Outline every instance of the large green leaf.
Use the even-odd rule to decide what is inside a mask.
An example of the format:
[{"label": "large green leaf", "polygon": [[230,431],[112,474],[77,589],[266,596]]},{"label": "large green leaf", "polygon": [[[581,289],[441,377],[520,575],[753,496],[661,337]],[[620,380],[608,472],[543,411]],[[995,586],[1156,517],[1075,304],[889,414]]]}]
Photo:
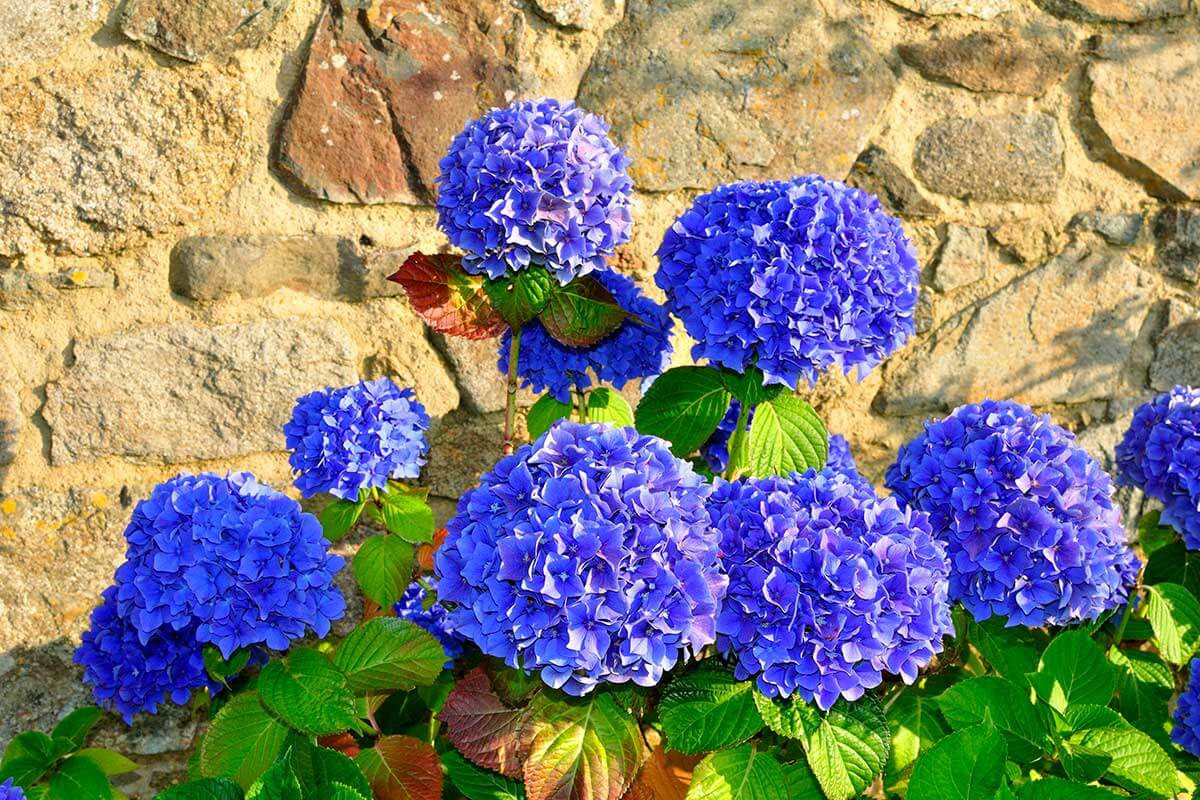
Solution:
[{"label": "large green leaf", "polygon": [[750,475],[764,477],[823,468],[828,454],[828,434],[820,418],[808,403],[795,395],[783,393],[766,402],[759,404],[755,409],[748,440],[748,467]]},{"label": "large green leaf", "polygon": [[529,800],[619,800],[631,786],[643,759],[644,743],[636,721],[607,694],[601,694],[583,701],[557,699],[548,694],[538,694],[531,703],[523,736],[531,743],[524,767],[524,783]]},{"label": "large green leaf", "polygon": [[569,347],[586,347],[591,346],[613,333],[624,321],[628,315],[620,306],[601,281],[592,275],[584,275],[553,291],[539,316],[539,320],[548,334],[557,341]]},{"label": "large green leaf", "polygon": [[202,657],[207,673],[216,681],[227,684],[229,680],[237,676],[248,665],[251,655],[251,648],[245,648],[237,650],[226,660],[222,655],[220,649],[213,645],[207,643],[202,650]]},{"label": "large green leaf", "polygon": [[1089,783],[1099,780],[1109,769],[1112,763],[1112,757],[1104,752],[1083,746],[1070,741],[1066,741],[1061,743],[1058,755],[1064,770],[1070,779],[1083,783]]},{"label": "large green leaf", "polygon": [[107,776],[113,776],[125,774],[135,771],[139,766],[124,755],[111,750],[100,748],[84,748],[75,753],[75,757],[89,760],[96,764]]},{"label": "large green leaf", "polygon": [[111,800],[113,794],[108,778],[100,767],[90,760],[72,757],[60,764],[50,778],[48,787],[47,800]]},{"label": "large green leaf", "polygon": [[750,366],[742,374],[726,369],[721,369],[720,373],[726,386],[737,400],[743,405],[755,406],[759,404],[771,400],[788,389],[780,384],[764,385],[765,377],[760,368]]},{"label": "large green leaf", "polygon": [[786,773],[777,760],[768,753],[758,751],[755,745],[747,744],[731,749],[719,751],[708,756],[696,766],[686,800],[779,800],[789,797]]},{"label": "large green leaf", "polygon": [[1139,650],[1123,649],[1113,646],[1108,650],[1108,659],[1114,667],[1117,677],[1117,707],[1122,715],[1136,727],[1150,735],[1164,745],[1170,741],[1167,732],[1169,725],[1168,705],[1175,688],[1173,676],[1167,664],[1155,654]]},{"label": "large green leaf", "polygon": [[246,800],[304,800],[304,793],[299,779],[292,768],[290,758],[286,757],[278,761],[259,778],[254,785],[249,788],[246,794]]},{"label": "large green leaf", "polygon": [[414,552],[413,546],[399,537],[391,534],[381,534],[369,538],[363,542],[353,560],[353,567],[356,580],[365,595],[382,607],[390,609],[403,595],[411,582],[413,572]]},{"label": "large green leaf", "polygon": [[614,427],[634,427],[634,416],[633,411],[623,396],[608,387],[599,387],[589,392],[587,405],[588,421],[593,422],[611,423]]},{"label": "large green leaf", "polygon": [[1068,707],[1064,715],[1065,722],[1071,732],[1068,741],[1090,751],[1107,754],[1112,760],[1106,774],[1111,781],[1135,792],[1147,792],[1159,796],[1172,797],[1179,788],[1174,766],[1169,756],[1149,735],[1136,729],[1113,710],[1103,706],[1085,704]]},{"label": "large green leaf", "polygon": [[357,794],[369,800],[372,791],[369,783],[356,763],[343,753],[305,742],[303,746],[294,746],[291,755],[292,767],[307,795],[315,795],[312,800],[322,797],[325,792],[336,786],[346,786]]},{"label": "large green leaf", "polygon": [[1182,541],[1175,541],[1158,548],[1148,559],[1143,574],[1143,583],[1148,586],[1163,583],[1172,583],[1181,585],[1195,595],[1200,595],[1200,553],[1189,550]]},{"label": "large green leaf", "polygon": [[754,703],[763,722],[773,731],[782,736],[803,741],[810,729],[815,728],[818,712],[807,704],[797,695],[787,698],[769,698],[756,688],[753,694]]},{"label": "large green leaf", "polygon": [[811,711],[803,744],[809,765],[829,800],[847,800],[860,794],[881,774],[887,762],[890,745],[890,732],[881,707],[872,697],[865,697],[852,703],[840,699],[826,714],[819,714],[814,707],[800,706]]},{"label": "large green leaf", "polygon": [[1148,595],[1145,614],[1153,629],[1156,642],[1163,658],[1174,665],[1182,665],[1188,662],[1200,646],[1200,601],[1183,586],[1171,583],[1159,583],[1146,588]]},{"label": "large green leaf", "polygon": [[383,736],[376,740],[374,747],[362,751],[356,758],[356,762],[371,785],[374,800],[438,800],[442,797],[443,777],[440,761],[436,752],[431,746],[420,740],[409,736]]},{"label": "large green leaf", "polygon": [[338,542],[353,528],[360,518],[366,505],[366,500],[353,501],[337,498],[328,503],[319,513],[318,518],[322,526],[324,536],[331,542]]},{"label": "large green leaf", "polygon": [[714,432],[728,410],[732,397],[723,382],[720,373],[711,367],[683,366],[670,369],[656,378],[639,403],[635,416],[637,429],[642,433],[657,436],[669,442],[673,453],[682,459],[697,450]]},{"label": "large green leaf", "polygon": [[659,714],[668,748],[691,754],[710,752],[741,743],[763,728],[763,719],[756,708],[753,681],[736,681],[731,670],[721,664],[704,662],[697,668],[676,677],[668,685],[659,704]]},{"label": "large green leaf", "polygon": [[940,741],[917,759],[910,778],[906,800],[993,800],[1004,778],[1007,749],[1003,735],[992,725],[982,724],[955,732]]},{"label": "large green leaf", "polygon": [[1023,785],[1017,793],[1018,800],[1112,800],[1120,796],[1102,787],[1073,782],[1054,777],[1046,777],[1041,779],[1030,781]]},{"label": "large green leaf", "polygon": [[934,698],[923,688],[912,686],[903,688],[887,710],[886,715],[891,736],[891,745],[886,771],[886,783],[889,789],[898,788],[905,779],[905,772],[921,754],[931,748],[933,744],[946,736],[949,730],[941,718]]},{"label": "large green leaf", "polygon": [[102,712],[97,706],[83,706],[71,712],[55,726],[51,734],[53,740],[63,740],[69,744],[69,751],[77,750],[85,746],[89,734],[93,728],[102,717]]},{"label": "large green leaf", "polygon": [[204,778],[169,788],[155,796],[155,800],[243,800],[244,794],[242,788],[235,783],[227,779]]},{"label": "large green leaf", "polygon": [[430,685],[436,680],[446,661],[445,653],[439,642],[430,634],[411,622],[394,618],[379,617],[362,624],[345,638],[334,653],[333,662],[347,677],[350,688],[356,692],[379,692],[391,690],[409,690],[419,686]]},{"label": "large green leaf", "polygon": [[513,328],[519,328],[541,313],[546,307],[552,295],[559,289],[557,280],[541,265],[530,264],[524,269],[507,273],[499,278],[484,280],[483,289],[491,305],[503,320]]},{"label": "large green leaf", "polygon": [[525,800],[525,793],[522,784],[496,773],[476,767],[455,750],[447,750],[441,754],[441,760],[450,781],[459,792],[468,800]]},{"label": "large green leaf", "polygon": [[572,412],[572,405],[560,402],[548,393],[539,398],[529,410],[526,419],[528,432],[531,440],[535,440],[548,430],[556,421],[569,418]]},{"label": "large green leaf", "polygon": [[200,772],[203,777],[230,778],[244,788],[251,786],[278,758],[289,733],[288,728],[270,715],[263,706],[257,691],[248,691],[233,697],[217,714],[201,742],[198,755]]},{"label": "large green leaf", "polygon": [[[1153,510],[1144,514],[1139,521],[1137,526],[1138,532],[1137,542],[1145,556],[1151,559],[1158,550],[1178,541],[1178,534],[1173,528],[1161,524],[1161,511]],[[1143,583],[1149,584],[1156,581],[1147,581],[1143,575]]]},{"label": "large green leaf", "polygon": [[954,684],[937,698],[937,703],[944,717],[953,729],[959,730],[986,722],[993,724],[1004,734],[1008,744],[1009,758],[1021,763],[1030,763],[1050,749],[1050,718],[1029,700],[1029,690],[998,676],[980,676]]},{"label": "large green leaf", "polygon": [[1060,711],[1073,704],[1105,704],[1111,699],[1115,686],[1115,676],[1099,645],[1081,630],[1070,630],[1056,636],[1043,653],[1036,673],[1027,676],[1036,693],[1053,708]]},{"label": "large green leaf", "polygon": [[426,544],[432,542],[435,525],[434,513],[427,500],[428,488],[412,488],[394,482],[380,497],[381,504],[377,508],[379,518],[388,531],[410,544]]},{"label": "large green leaf", "polygon": [[968,624],[968,640],[997,674],[1019,685],[1027,685],[1027,674],[1036,671],[1040,655],[1046,644],[1046,637],[1041,632],[1020,626],[1005,627],[1003,618],[994,616],[980,623],[971,620]]},{"label": "large green leaf", "polygon": [[263,668],[258,681],[258,688],[264,706],[293,729],[311,735],[322,735],[342,732],[357,727],[359,723],[355,710],[354,694],[349,688],[345,675],[333,665],[326,655],[311,649],[299,649],[291,651],[285,659],[272,661]]},{"label": "large green leaf", "polygon": [[17,785],[30,786],[43,776],[57,758],[59,754],[51,737],[43,733],[32,731],[18,734],[12,738],[6,747],[0,765],[0,781],[11,777]]}]

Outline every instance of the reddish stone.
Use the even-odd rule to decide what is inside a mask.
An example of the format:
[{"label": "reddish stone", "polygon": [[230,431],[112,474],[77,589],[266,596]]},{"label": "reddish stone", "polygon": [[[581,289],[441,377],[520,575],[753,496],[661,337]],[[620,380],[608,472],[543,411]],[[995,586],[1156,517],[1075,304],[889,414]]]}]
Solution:
[{"label": "reddish stone", "polygon": [[490,107],[506,104],[521,89],[517,73],[517,51],[524,16],[492,0],[375,0],[365,9],[342,0],[329,0],[310,47],[308,60],[282,127],[275,165],[308,193],[333,202],[430,204],[440,157],[465,122]]}]

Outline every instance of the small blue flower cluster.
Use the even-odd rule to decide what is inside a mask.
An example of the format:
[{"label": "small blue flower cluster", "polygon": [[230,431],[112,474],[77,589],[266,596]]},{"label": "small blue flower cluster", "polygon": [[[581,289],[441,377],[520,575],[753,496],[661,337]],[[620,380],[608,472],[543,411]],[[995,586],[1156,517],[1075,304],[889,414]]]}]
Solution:
[{"label": "small blue flower cluster", "polygon": [[447,609],[436,601],[426,608],[426,600],[429,594],[420,582],[414,581],[393,608],[398,618],[411,621],[435,637],[442,646],[447,656],[446,669],[452,668],[455,660],[464,653],[464,640],[453,631]]},{"label": "small blue flower cluster", "polygon": [[322,389],[299,398],[290,421],[283,428],[288,448],[292,451],[289,461],[296,476],[295,483],[306,498],[325,491],[343,499],[358,501],[361,489],[384,488],[389,479],[416,479],[429,448],[424,434],[431,420],[411,388],[400,389],[390,379],[382,378],[337,389]]},{"label": "small blue flower cluster", "polygon": [[202,645],[214,644],[226,659],[239,649],[262,646],[281,651],[311,631],[323,637],[345,612],[345,600],[332,578],[345,562],[330,553],[317,518],[302,511],[298,502],[257,482],[248,472],[226,476],[205,473],[177,476],[156,487],[149,498],[139,503],[124,534],[128,543],[125,562],[116,570],[114,583],[92,616],[92,627],[75,656],[84,667],[98,702],[123,714],[128,721],[138,711],[154,711],[166,696],[176,701],[204,684]]},{"label": "small blue flower cluster", "polygon": [[[645,296],[631,279],[616,272],[604,270],[594,275],[612,294],[618,305],[632,316],[606,337],[590,347],[571,347],[554,340],[537,320],[528,323],[522,330],[518,369],[523,385],[538,393],[546,391],[561,402],[569,404],[571,389],[586,389],[592,385],[592,376],[619,389],[628,381],[659,374],[670,361],[672,324],[667,310]],[[501,342],[498,367],[501,374],[508,371],[511,331],[506,329]]]},{"label": "small blue flower cluster", "polygon": [[586,694],[602,681],[654,686],[666,671],[714,640],[717,609],[726,587],[718,562],[718,542],[704,504],[711,488],[686,463],[672,456],[665,441],[625,428],[563,421],[495,466],[475,489],[462,496],[447,538],[435,556],[439,600],[456,604],[449,614],[454,631],[474,641],[485,654],[503,658],[510,667],[539,671],[545,683],[574,695]]},{"label": "small blue flower cluster", "polygon": [[1169,392],[1160,395],[1137,409],[1129,429],[1116,450],[1119,484],[1137,487],[1162,503],[1161,522],[1177,529],[1189,549],[1200,549],[1200,389],[1177,386]]},{"label": "small blue flower cluster", "polygon": [[787,181],[726,184],[700,197],[668,230],[659,249],[660,267],[655,281],[667,294],[669,310],[680,318],[696,343],[692,356],[740,372],[754,365],[763,371],[766,383],[785,384],[794,389],[800,377],[813,384],[833,364],[848,372],[857,367],[860,378],[913,334],[919,274],[916,258],[899,222],[881,209],[877,198],[837,182],[809,175]]},{"label": "small blue flower cluster", "polygon": [[608,137],[609,127],[600,117],[585,112],[568,101],[542,99],[517,102],[467,123],[440,162],[437,207],[440,225],[452,243],[467,252],[462,263],[467,272],[497,277],[533,264],[545,264],[564,285],[576,276],[604,267],[605,257],[630,238],[632,182],[626,171],[630,161]]},{"label": "small blue flower cluster", "polygon": [[1189,665],[1189,680],[1183,692],[1179,695],[1173,717],[1175,723],[1171,735],[1172,741],[1185,751],[1193,756],[1200,758],[1200,658],[1193,658]]},{"label": "small blue flower cluster", "polygon": [[954,631],[947,597],[949,565],[944,549],[934,537],[925,514],[901,508],[893,499],[880,499],[867,483],[828,468],[788,477],[755,478],[728,482],[719,480],[709,504],[713,523],[721,534],[722,561],[729,577],[729,589],[718,619],[718,649],[733,659],[738,680],[755,678],[759,689],[770,698],[798,696],[827,710],[841,697],[853,701],[881,683],[884,672],[896,674],[909,684],[942,647],[942,638]]},{"label": "small blue flower cluster", "polygon": [[900,500],[929,514],[936,534],[946,543],[952,564],[950,599],[961,600],[978,621],[996,615],[1007,618],[1007,624],[1034,627],[1080,623],[1124,603],[1140,565],[1127,543],[1112,496],[1113,485],[1096,461],[1077,445],[1074,435],[1018,403],[989,401],[960,407],[943,420],[926,423],[924,431],[901,448],[897,462],[887,471],[886,483]]},{"label": "small blue flower cluster", "polygon": [[21,787],[14,785],[14,781],[12,777],[0,782],[0,800],[26,800],[26,795]]}]

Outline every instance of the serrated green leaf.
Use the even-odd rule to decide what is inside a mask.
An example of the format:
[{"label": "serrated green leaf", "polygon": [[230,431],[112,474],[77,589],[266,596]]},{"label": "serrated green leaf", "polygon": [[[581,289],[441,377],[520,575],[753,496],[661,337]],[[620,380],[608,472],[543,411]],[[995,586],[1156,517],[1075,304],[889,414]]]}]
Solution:
[{"label": "serrated green leaf", "polygon": [[544,308],[538,317],[548,336],[569,347],[587,347],[595,344],[613,333],[625,320],[628,316],[602,282],[593,275],[584,275],[552,291]]},{"label": "serrated green leaf", "polygon": [[1164,746],[1169,743],[1169,718],[1168,705],[1174,690],[1174,680],[1169,667],[1157,655],[1139,650],[1125,650],[1114,646],[1109,649],[1107,658],[1114,667],[1117,678],[1116,689],[1118,709],[1123,717]]},{"label": "serrated green leaf", "polygon": [[531,701],[523,735],[530,743],[523,770],[525,787],[529,800],[573,799],[584,800],[619,800],[633,783],[644,756],[644,743],[636,721],[606,693],[584,701],[564,701],[543,692]]},{"label": "serrated green leaf", "polygon": [[1163,583],[1172,583],[1181,585],[1194,595],[1200,595],[1200,553],[1189,550],[1182,541],[1174,541],[1155,550],[1146,563],[1142,578],[1143,584],[1148,586]]},{"label": "serrated green leaf", "polygon": [[311,735],[323,735],[343,732],[357,727],[359,723],[355,711],[354,696],[343,673],[334,666],[326,655],[311,649],[298,649],[290,652],[285,659],[271,661],[262,669],[257,686],[264,706],[277,717],[295,730]]},{"label": "serrated green leaf", "polygon": [[248,665],[251,653],[249,647],[234,652],[228,660],[222,657],[220,650],[215,646],[210,644],[204,646],[202,650],[202,656],[207,673],[216,681],[224,683],[239,674]]},{"label": "serrated green leaf", "polygon": [[633,411],[623,396],[607,387],[600,387],[588,392],[588,422],[608,423],[616,427],[631,427],[635,424]]},{"label": "serrated green leaf", "polygon": [[380,534],[372,537],[363,542],[353,560],[354,575],[364,595],[384,608],[390,609],[404,594],[411,582],[413,573],[414,551],[413,546],[399,537],[391,534]]},{"label": "serrated green leaf", "polygon": [[548,393],[539,398],[529,410],[526,419],[528,432],[531,440],[537,439],[551,427],[556,421],[569,418],[572,412],[572,408],[569,404],[561,403]]},{"label": "serrated green leaf", "polygon": [[914,686],[903,688],[887,710],[887,717],[891,739],[891,746],[885,771],[887,788],[894,791],[905,781],[905,771],[915,762],[919,755],[948,734],[948,728],[941,718],[934,698],[923,689]]},{"label": "serrated green leaf", "polygon": [[1084,783],[1090,783],[1097,780],[1107,772],[1112,762],[1112,757],[1106,753],[1067,741],[1062,743],[1059,754],[1063,769],[1072,780]]},{"label": "serrated green leaf", "polygon": [[108,779],[100,767],[90,760],[71,757],[58,766],[50,778],[46,798],[50,800],[111,800],[113,793]]},{"label": "serrated green leaf", "polygon": [[754,703],[763,722],[774,732],[787,738],[804,740],[808,731],[815,728],[819,723],[819,712],[814,708],[806,704],[796,694],[789,698],[769,698],[756,688],[753,692]]},{"label": "serrated green leaf", "polygon": [[1054,777],[1045,777],[1039,780],[1029,781],[1021,787],[1017,794],[1017,800],[1109,800],[1121,796],[1102,787],[1081,784]]},{"label": "serrated green leaf", "polygon": [[289,733],[288,728],[269,714],[263,706],[256,690],[235,695],[216,715],[201,742],[199,750],[199,768],[203,777],[229,778],[244,788],[251,786],[278,758]]},{"label": "serrated green leaf", "polygon": [[909,783],[906,800],[993,800],[1005,777],[1006,744],[1002,734],[992,725],[979,725],[955,732],[940,741],[916,760]]},{"label": "serrated green leaf", "polygon": [[763,372],[756,367],[751,366],[743,373],[739,373],[726,369],[721,369],[720,373],[725,385],[734,397],[743,405],[755,406],[762,402],[769,401],[786,391],[787,387],[777,384],[765,385]]},{"label": "serrated green leaf", "polygon": [[1112,782],[1136,792],[1148,792],[1154,795],[1172,797],[1178,789],[1178,781],[1173,763],[1165,751],[1147,734],[1136,729],[1113,710],[1102,705],[1083,705],[1069,706],[1064,714],[1064,721],[1072,732],[1068,741],[1090,751],[1107,754],[1112,760],[1106,775]]},{"label": "serrated green leaf", "polygon": [[783,767],[788,787],[787,800],[825,800],[825,796],[815,776],[805,760],[801,760],[791,763],[785,763]]},{"label": "serrated green leaf", "polygon": [[139,768],[137,764],[123,755],[111,750],[100,748],[85,748],[76,752],[75,757],[87,759],[94,763],[108,776],[114,776],[132,772]]},{"label": "serrated green leaf", "polygon": [[760,751],[753,745],[747,744],[710,754],[696,766],[686,800],[779,800],[789,796],[785,770],[776,759],[768,753]]},{"label": "serrated green leaf", "polygon": [[1043,752],[1050,749],[1050,719],[1029,700],[1028,691],[999,676],[980,676],[954,684],[937,698],[938,707],[951,727],[958,731],[987,721],[999,729],[1007,741],[1009,758],[1021,763],[1030,763],[1040,758]]},{"label": "serrated green leaf", "polygon": [[93,728],[101,718],[103,712],[96,706],[84,706],[73,711],[57,724],[52,731],[51,735],[52,739],[62,739],[69,742],[71,751],[82,748],[86,743],[87,738]]},{"label": "serrated green leaf", "polygon": [[531,264],[521,270],[509,272],[497,279],[486,279],[483,284],[483,289],[492,306],[502,319],[513,328],[519,328],[534,318],[545,309],[551,297],[559,288],[557,280],[541,265]]},{"label": "serrated green leaf", "polygon": [[1165,660],[1177,666],[1185,664],[1200,647],[1200,601],[1184,587],[1174,583],[1161,583],[1147,587],[1148,595],[1145,614],[1153,629],[1159,651]]},{"label": "serrated green leaf", "polygon": [[435,528],[434,512],[427,502],[428,489],[419,489],[393,484],[389,490],[380,494],[381,505],[377,507],[380,520],[392,534],[411,544],[426,544],[431,542]]},{"label": "serrated green leaf", "polygon": [[808,403],[792,394],[782,393],[755,408],[748,439],[748,465],[750,476],[766,477],[823,468],[828,454],[828,434],[820,418]]},{"label": "serrated green leaf", "polygon": [[1041,699],[1059,712],[1073,704],[1105,704],[1111,699],[1115,686],[1115,676],[1099,645],[1081,630],[1070,630],[1057,635],[1042,654],[1037,672],[1029,675],[1029,681]]},{"label": "serrated green leaf", "polygon": [[972,620],[968,622],[968,641],[976,648],[987,663],[996,673],[1018,685],[1027,685],[1027,674],[1036,671],[1040,656],[1047,643],[1046,637],[1040,632],[1020,626],[1006,627],[1002,618],[992,617],[981,623]]},{"label": "serrated green leaf", "polygon": [[733,396],[726,388],[719,372],[709,367],[685,366],[671,368],[656,378],[640,401],[635,414],[636,426],[639,432],[660,437],[671,444],[671,451],[680,458],[684,458],[699,448],[714,432],[728,409]]},{"label": "serrated green leaf", "polygon": [[333,662],[347,677],[350,688],[356,692],[408,691],[418,686],[429,685],[436,680],[446,661],[445,653],[439,642],[430,634],[411,622],[394,618],[379,617],[368,621],[351,632],[334,651]]},{"label": "serrated green leaf", "polygon": [[155,796],[155,800],[243,800],[244,794],[240,786],[230,780],[207,778],[168,788]]},{"label": "serrated green leaf", "polygon": [[333,786],[344,786],[369,799],[371,795],[371,786],[356,763],[343,753],[314,745],[306,742],[307,746],[293,748],[291,756],[292,767],[307,795],[317,795],[311,800],[318,800]]},{"label": "serrated green leaf", "polygon": [[58,757],[54,741],[47,734],[33,731],[18,734],[12,738],[6,747],[0,765],[0,781],[11,777],[17,785],[30,786],[43,776]]},{"label": "serrated green leaf", "polygon": [[246,800],[304,800],[304,794],[299,780],[292,769],[290,759],[285,757],[269,768],[248,790],[246,794]]},{"label": "serrated green leaf", "polygon": [[[1160,510],[1153,510],[1143,515],[1138,524],[1138,536],[1137,543],[1146,557],[1152,559],[1154,553],[1165,546],[1178,541],[1178,535],[1173,528],[1160,524]],[[1143,579],[1145,583],[1151,582]],[[1182,581],[1172,581],[1180,583]]]},{"label": "serrated green leaf", "polygon": [[809,729],[803,743],[808,763],[829,800],[848,800],[863,792],[882,772],[887,762],[890,745],[890,733],[882,709],[874,699],[868,696],[852,703],[840,699],[827,713],[814,717],[815,727]]},{"label": "serrated green leaf", "polygon": [[753,681],[736,681],[732,672],[722,664],[705,662],[697,668],[677,676],[668,685],[660,701],[658,710],[667,748],[691,754],[713,751],[741,743],[760,731],[764,724],[755,705]]},{"label": "serrated green leaf", "polygon": [[525,792],[521,784],[494,772],[476,767],[455,750],[447,750],[441,754],[441,760],[450,781],[459,792],[468,800],[525,800]]},{"label": "serrated green leaf", "polygon": [[335,783],[329,785],[326,790],[327,794],[321,796],[321,800],[372,800],[371,794],[364,794],[346,784]]},{"label": "serrated green leaf", "polygon": [[442,797],[443,777],[440,761],[436,752],[430,745],[412,736],[381,736],[372,748],[364,750],[354,760],[369,782],[376,800],[438,800]]},{"label": "serrated green leaf", "polygon": [[365,500],[353,501],[339,498],[331,501],[323,508],[318,516],[325,537],[331,542],[338,542],[353,528],[361,516],[366,504]]}]

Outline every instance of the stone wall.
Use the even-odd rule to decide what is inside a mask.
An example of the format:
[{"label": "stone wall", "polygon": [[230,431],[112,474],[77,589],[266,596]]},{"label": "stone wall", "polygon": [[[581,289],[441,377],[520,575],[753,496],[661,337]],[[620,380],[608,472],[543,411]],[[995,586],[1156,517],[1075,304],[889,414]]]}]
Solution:
[{"label": "stone wall", "polygon": [[[833,430],[847,433],[865,467],[877,475],[924,417],[985,396],[1017,398],[1054,413],[1103,458],[1138,400],[1177,382],[1200,382],[1200,13],[1192,0],[224,0],[26,0],[9,4],[0,28],[0,488],[0,746],[21,725],[47,725],[83,696],[68,655],[122,551],[121,529],[133,505],[155,482],[180,470],[248,468],[281,488],[289,482],[279,427],[298,392],[363,376],[389,375],[414,387],[437,420],[428,480],[444,511],[498,450],[500,394],[493,344],[431,337],[384,276],[413,248],[442,247],[431,204],[439,154],[467,118],[515,96],[570,96],[607,117],[632,158],[639,195],[634,241],[620,254],[620,266],[648,282],[661,232],[697,191],[722,181],[818,172],[876,191],[903,218],[920,253],[925,277],[917,340],[861,383],[831,375],[813,392]],[[122,744],[140,759],[168,771],[196,726],[181,712],[140,728]]]}]

